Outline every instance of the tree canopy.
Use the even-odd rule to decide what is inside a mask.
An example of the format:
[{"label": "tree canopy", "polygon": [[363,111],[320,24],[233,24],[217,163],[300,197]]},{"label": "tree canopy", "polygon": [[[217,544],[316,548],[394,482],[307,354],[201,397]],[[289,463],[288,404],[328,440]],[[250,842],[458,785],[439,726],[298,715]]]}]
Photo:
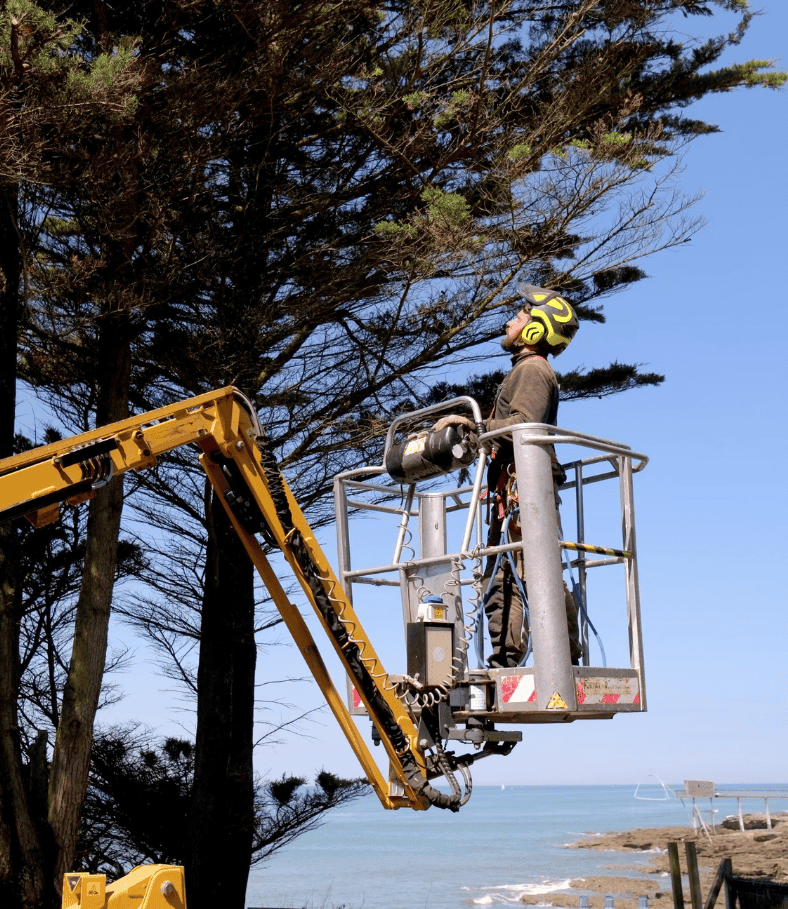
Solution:
[{"label": "tree canopy", "polygon": [[[603,320],[603,297],[643,277],[638,259],[687,239],[697,227],[670,167],[682,144],[715,128],[681,114],[692,101],[712,92],[782,82],[759,61],[714,68],[722,52],[740,39],[751,15],[740,2],[512,1],[492,5],[441,0],[428,4],[340,2],[266,6],[256,3],[140,3],[132,10],[105,10],[105,33],[82,32],[85,47],[134,47],[134,115],[121,127],[109,115],[74,147],[52,149],[60,173],[34,197],[28,216],[37,226],[43,266],[33,270],[24,375],[59,400],[70,383],[77,416],[89,421],[101,369],[96,299],[113,300],[111,320],[126,334],[134,362],[131,399],[137,409],[234,381],[255,397],[303,504],[317,504],[331,476],[356,451],[365,456],[380,427],[376,421],[421,392],[430,366],[471,356],[476,345],[495,336],[521,281],[561,287],[587,320]],[[729,32],[695,45],[671,37],[671,17],[711,15],[716,10],[732,17]]]}]

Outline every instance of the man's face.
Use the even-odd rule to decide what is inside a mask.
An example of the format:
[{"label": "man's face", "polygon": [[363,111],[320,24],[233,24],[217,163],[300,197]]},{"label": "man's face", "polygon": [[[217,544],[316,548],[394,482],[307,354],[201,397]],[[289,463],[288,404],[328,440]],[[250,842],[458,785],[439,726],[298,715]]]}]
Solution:
[{"label": "man's face", "polygon": [[506,323],[505,334],[501,342],[502,350],[509,351],[525,346],[520,336],[525,326],[531,319],[530,314],[522,310],[512,319]]}]

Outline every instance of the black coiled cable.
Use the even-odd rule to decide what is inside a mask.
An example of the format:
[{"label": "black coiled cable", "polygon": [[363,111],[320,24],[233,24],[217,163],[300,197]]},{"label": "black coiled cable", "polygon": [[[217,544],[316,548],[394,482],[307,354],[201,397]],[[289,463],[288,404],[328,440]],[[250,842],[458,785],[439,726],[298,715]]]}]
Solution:
[{"label": "black coiled cable", "polygon": [[259,436],[256,441],[260,452],[261,464],[278,518],[285,532],[290,549],[304,576],[313,595],[315,603],[331,635],[342,650],[358,690],[363,693],[371,709],[399,757],[409,785],[419,795],[424,797],[433,805],[455,812],[459,810],[461,797],[459,788],[447,764],[445,774],[453,790],[452,795],[447,795],[432,787],[421,772],[411,748],[391,709],[362,660],[358,644],[350,636],[334,608],[309,550],[300,532],[294,526],[292,514],[276,459],[264,436]]}]

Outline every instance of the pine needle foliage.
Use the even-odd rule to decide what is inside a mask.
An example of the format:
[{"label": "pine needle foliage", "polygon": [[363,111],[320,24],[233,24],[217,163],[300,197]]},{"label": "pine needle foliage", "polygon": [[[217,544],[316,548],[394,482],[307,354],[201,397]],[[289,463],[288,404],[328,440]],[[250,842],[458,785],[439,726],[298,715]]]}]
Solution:
[{"label": "pine needle foliage", "polygon": [[[170,737],[160,741],[150,740],[143,730],[131,727],[113,727],[99,733],[94,744],[89,787],[82,815],[78,861],[84,869],[116,879],[140,864],[183,864],[188,850],[188,834],[195,766],[194,743],[186,739]],[[267,782],[257,781],[254,788],[254,828],[251,864],[260,864],[300,835],[321,825],[331,809],[346,804],[369,791],[367,781],[343,779],[321,770],[310,785],[304,778],[286,775]]]}]

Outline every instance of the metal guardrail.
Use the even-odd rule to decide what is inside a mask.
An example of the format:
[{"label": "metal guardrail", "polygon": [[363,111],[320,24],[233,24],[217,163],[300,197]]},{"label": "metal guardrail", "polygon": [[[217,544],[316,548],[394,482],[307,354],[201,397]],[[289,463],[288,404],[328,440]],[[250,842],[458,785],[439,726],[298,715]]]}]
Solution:
[{"label": "metal guardrail", "polygon": [[[358,583],[379,586],[400,587],[400,572],[457,560],[481,559],[521,548],[519,541],[491,548],[482,537],[480,501],[485,479],[486,455],[481,447],[472,484],[437,492],[430,486],[430,496],[444,496],[446,512],[468,511],[460,547],[446,547],[453,551],[425,557],[403,557],[409,521],[418,515],[416,484],[404,486],[387,479],[384,463],[339,474],[334,478],[338,535],[339,579],[348,596],[352,598],[352,585]],[[623,564],[626,572],[626,603],[629,627],[631,667],[642,677],[643,656],[637,571],[632,475],[644,469],[649,457],[622,443],[570,429],[543,424],[523,423],[480,434],[480,444],[505,436],[517,439],[522,445],[546,447],[573,445],[594,451],[589,457],[571,460],[562,465],[569,475],[559,491],[574,491],[576,519],[575,539],[560,539],[560,550],[578,554],[574,559],[565,558],[565,563],[578,572],[580,592],[586,603],[587,570],[611,564]],[[374,512],[401,518],[391,562],[362,567],[351,567],[348,516],[351,511]],[[591,484],[613,479],[619,481],[622,540],[618,545],[602,545],[586,539],[584,489]],[[404,432],[433,415],[463,406],[470,408],[475,421],[481,420],[478,406],[472,398],[457,398],[396,419],[389,428],[386,439],[386,452],[394,444],[397,431]],[[588,665],[588,628],[583,628],[584,664]],[[463,578],[462,585],[472,584],[472,579]],[[604,557],[589,559],[590,554]],[[395,504],[392,500],[395,496],[401,500]]]}]

